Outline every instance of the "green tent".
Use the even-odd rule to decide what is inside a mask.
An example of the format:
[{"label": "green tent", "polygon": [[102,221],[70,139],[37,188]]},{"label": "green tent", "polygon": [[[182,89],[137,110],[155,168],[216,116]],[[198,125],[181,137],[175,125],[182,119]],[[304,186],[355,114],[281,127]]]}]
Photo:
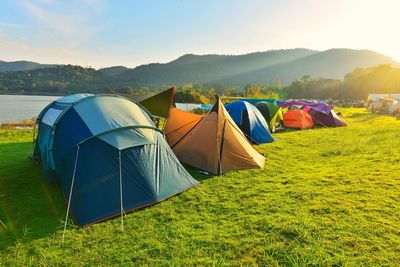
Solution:
[{"label": "green tent", "polygon": [[169,112],[170,108],[173,104],[174,87],[156,94],[138,102],[144,107],[154,116],[156,116],[164,118],[168,117]]},{"label": "green tent", "polygon": [[274,132],[277,124],[281,123],[283,120],[282,108],[272,103],[264,101],[260,102],[259,101],[256,105],[257,109],[259,110],[266,120],[267,121],[271,131]]}]

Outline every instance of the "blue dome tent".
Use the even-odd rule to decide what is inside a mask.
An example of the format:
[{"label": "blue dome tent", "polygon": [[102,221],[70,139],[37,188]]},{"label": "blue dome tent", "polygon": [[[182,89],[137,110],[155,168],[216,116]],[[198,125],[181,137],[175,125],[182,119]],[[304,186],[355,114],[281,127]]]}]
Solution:
[{"label": "blue dome tent", "polygon": [[271,142],[274,140],[271,134],[267,123],[262,115],[258,109],[253,105],[245,101],[240,100],[235,102],[225,105],[225,107],[234,121],[252,143],[260,144],[265,143]]},{"label": "blue dome tent", "polygon": [[39,115],[37,121],[38,129],[33,158],[41,161],[44,169],[45,176],[48,181],[59,182],[68,206],[67,210],[72,216],[75,223],[80,226],[91,224],[112,217],[117,216],[125,212],[159,202],[183,191],[199,183],[185,170],[169,147],[163,136],[154,125],[149,114],[138,105],[122,97],[111,95],[99,95],[79,94],[64,97],[48,105]]}]

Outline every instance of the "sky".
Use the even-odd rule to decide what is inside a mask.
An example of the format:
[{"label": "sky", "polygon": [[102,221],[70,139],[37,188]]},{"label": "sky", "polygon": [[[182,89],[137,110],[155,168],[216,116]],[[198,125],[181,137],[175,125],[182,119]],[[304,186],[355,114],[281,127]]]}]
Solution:
[{"label": "sky", "polygon": [[199,54],[242,54],[273,49],[304,48],[319,50],[334,48],[371,49],[400,61],[400,14],[400,1],[396,0],[230,0],[137,0],[121,1],[113,0],[0,0],[0,61],[28,60],[43,63],[73,64],[98,68],[120,65],[131,67],[155,62],[166,63],[188,53]]}]

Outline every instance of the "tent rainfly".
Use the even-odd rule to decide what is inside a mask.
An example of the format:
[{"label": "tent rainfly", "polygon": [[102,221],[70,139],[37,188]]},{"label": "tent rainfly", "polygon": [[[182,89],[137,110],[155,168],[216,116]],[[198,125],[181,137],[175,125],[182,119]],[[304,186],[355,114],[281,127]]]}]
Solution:
[{"label": "tent rainfly", "polygon": [[154,116],[165,118],[167,117],[171,106],[174,104],[174,87],[171,88],[154,95],[139,101],[139,105],[140,104],[144,107]]},{"label": "tent rainfly", "polygon": [[60,182],[67,206],[67,216],[71,214],[75,223],[80,226],[91,224],[112,217],[120,215],[128,211],[156,203],[179,193],[198,184],[180,163],[169,147],[163,136],[154,125],[149,114],[138,105],[122,97],[110,95],[95,95],[80,94],[63,97],[48,105],[40,114],[37,119],[38,131],[33,158],[41,161],[44,169],[47,180]]},{"label": "tent rainfly", "polygon": [[169,144],[181,162],[213,174],[220,174],[228,171],[235,170],[257,168],[263,168],[265,160],[265,158],[255,150],[232,119],[220,100],[218,99],[214,106],[204,117],[172,108],[165,128],[165,133]]}]

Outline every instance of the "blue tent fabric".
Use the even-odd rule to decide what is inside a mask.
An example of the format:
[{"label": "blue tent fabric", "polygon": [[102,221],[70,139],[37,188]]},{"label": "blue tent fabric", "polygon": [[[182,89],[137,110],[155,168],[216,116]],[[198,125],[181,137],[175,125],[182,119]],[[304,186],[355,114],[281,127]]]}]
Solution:
[{"label": "blue tent fabric", "polygon": [[240,100],[227,105],[226,103],[225,107],[234,121],[239,127],[246,135],[251,142],[258,144],[266,143],[271,142],[274,140],[271,134],[267,123],[265,119],[257,108],[253,105],[245,101]]},{"label": "blue tent fabric", "polygon": [[[91,224],[112,217],[120,215],[121,210],[128,211],[156,203],[179,193],[199,183],[183,168],[163,137],[153,123],[149,114],[138,105],[124,98],[110,95],[92,95],[84,94],[64,97],[54,102],[44,109],[38,118],[38,136],[35,143],[34,157],[42,162],[46,180],[60,183],[66,203],[70,203],[70,211],[75,223],[80,226]],[[123,200],[121,207],[121,196]]]}]

